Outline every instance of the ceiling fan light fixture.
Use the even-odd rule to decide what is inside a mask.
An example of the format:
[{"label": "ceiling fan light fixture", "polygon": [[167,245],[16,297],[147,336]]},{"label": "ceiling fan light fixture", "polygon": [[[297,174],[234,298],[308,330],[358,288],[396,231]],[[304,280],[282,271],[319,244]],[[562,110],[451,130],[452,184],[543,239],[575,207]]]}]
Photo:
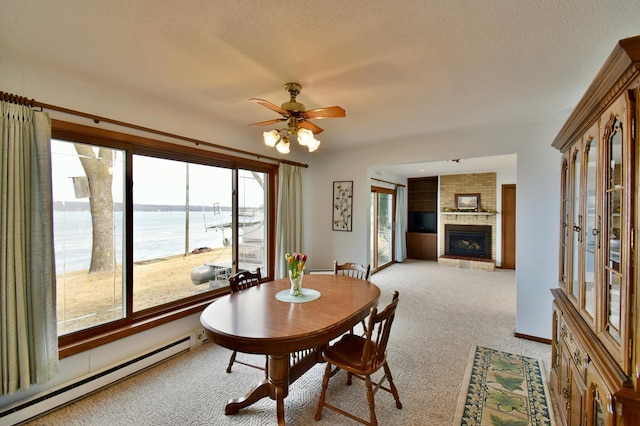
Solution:
[{"label": "ceiling fan light fixture", "polygon": [[277,143],[276,147],[277,151],[283,154],[288,154],[290,151],[290,144],[287,136]]},{"label": "ceiling fan light fixture", "polygon": [[302,89],[301,83],[292,82],[284,84],[284,89],[289,93],[290,97],[289,101],[284,103],[280,106],[266,100],[257,98],[250,98],[251,101],[270,110],[279,114],[280,118],[249,124],[253,126],[265,126],[285,122],[288,128],[263,132],[263,142],[270,147],[274,147],[281,153],[286,154],[290,152],[290,136],[295,136],[299,144],[308,148],[309,152],[315,152],[322,143],[315,139],[315,135],[322,133],[323,129],[314,124],[310,119],[337,118],[342,118],[346,117],[346,111],[339,106],[335,106],[306,110],[305,106],[295,99]]},{"label": "ceiling fan light fixture", "polygon": [[263,132],[263,136],[264,142],[267,146],[272,147],[276,146],[276,144],[280,139],[280,134],[278,130],[273,130],[271,131]]},{"label": "ceiling fan light fixture", "polygon": [[321,143],[322,142],[314,138],[312,138],[312,140],[308,142],[307,146],[309,150],[309,152],[313,152],[317,150]]},{"label": "ceiling fan light fixture", "polygon": [[314,136],[312,132],[309,130],[304,128],[300,128],[297,133],[297,140],[300,145],[305,146],[306,146],[314,140]]}]

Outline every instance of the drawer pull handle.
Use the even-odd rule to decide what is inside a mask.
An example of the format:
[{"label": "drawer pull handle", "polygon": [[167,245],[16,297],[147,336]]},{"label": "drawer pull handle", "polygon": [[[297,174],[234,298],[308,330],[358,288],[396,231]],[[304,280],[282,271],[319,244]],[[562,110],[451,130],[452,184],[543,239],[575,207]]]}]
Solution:
[{"label": "drawer pull handle", "polygon": [[579,366],[582,366],[583,358],[581,352],[578,350],[577,349],[574,353],[574,359],[575,363]]}]

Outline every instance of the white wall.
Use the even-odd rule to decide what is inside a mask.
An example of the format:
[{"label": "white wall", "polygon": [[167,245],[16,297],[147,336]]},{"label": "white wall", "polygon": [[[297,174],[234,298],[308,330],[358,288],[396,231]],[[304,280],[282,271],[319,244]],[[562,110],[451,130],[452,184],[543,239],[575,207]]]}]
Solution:
[{"label": "white wall", "polygon": [[[369,181],[367,175],[367,165],[359,161],[355,153],[350,153],[347,158],[341,155],[338,161],[332,161],[332,155],[325,153],[320,153],[313,163],[313,175],[311,184],[313,196],[313,209],[307,214],[314,226],[305,242],[309,252],[309,263],[312,269],[323,269],[332,268],[334,259],[342,262],[348,261],[368,263],[368,246],[367,233],[369,221]],[[343,180],[353,181],[352,216],[352,232],[332,231],[333,191],[333,182]]]},{"label": "white wall", "polygon": [[[215,120],[205,115],[200,116],[186,115],[178,107],[171,109],[133,97],[126,93],[107,88],[101,88],[17,63],[0,58],[0,91],[35,99],[37,101],[65,108],[165,132],[268,156],[277,157],[277,152],[263,143],[261,131],[246,125],[245,117],[236,117],[234,121],[219,117]],[[161,140],[193,146],[193,144],[112,125],[103,122],[96,124],[91,119],[65,114],[55,111],[48,111],[51,117],[75,123],[150,137]],[[312,155],[301,150],[293,150],[286,159],[307,163],[312,159]]]},{"label": "white wall", "polygon": [[28,391],[20,391],[12,395],[0,397],[0,412],[7,407],[24,403],[33,397],[52,392],[67,385],[78,381],[134,358],[140,355],[151,351],[190,335],[202,329],[199,319],[201,314],[195,314],[160,326],[78,354],[59,360],[58,373],[51,381],[41,385],[32,385]]},{"label": "white wall", "polygon": [[517,282],[516,299],[516,332],[551,339],[552,296],[549,290],[558,286],[559,204],[561,154],[547,143],[539,143],[550,140],[556,135],[542,129],[537,132],[531,132],[521,145],[518,154],[518,182],[516,192],[517,203],[516,214],[517,239],[516,244],[516,278]]}]

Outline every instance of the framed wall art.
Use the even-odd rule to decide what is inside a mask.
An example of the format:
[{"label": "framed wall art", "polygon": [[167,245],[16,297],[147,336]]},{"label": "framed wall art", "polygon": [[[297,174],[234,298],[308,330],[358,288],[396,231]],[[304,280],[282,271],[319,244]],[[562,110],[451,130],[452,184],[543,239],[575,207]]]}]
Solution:
[{"label": "framed wall art", "polygon": [[353,181],[333,181],[333,205],[332,228],[335,231],[343,231],[352,232],[352,208],[353,186]]},{"label": "framed wall art", "polygon": [[455,194],[456,204],[456,208],[461,211],[477,211],[480,206],[480,196],[479,192],[474,194]]}]

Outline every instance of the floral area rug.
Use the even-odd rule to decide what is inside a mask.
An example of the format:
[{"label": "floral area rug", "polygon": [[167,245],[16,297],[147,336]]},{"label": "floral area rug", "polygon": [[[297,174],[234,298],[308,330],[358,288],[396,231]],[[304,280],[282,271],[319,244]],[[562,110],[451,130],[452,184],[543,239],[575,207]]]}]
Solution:
[{"label": "floral area rug", "polygon": [[483,347],[475,346],[472,350],[465,380],[460,396],[454,425],[469,426],[473,425],[496,426],[533,426],[554,425],[553,415],[542,364],[536,359]]}]

